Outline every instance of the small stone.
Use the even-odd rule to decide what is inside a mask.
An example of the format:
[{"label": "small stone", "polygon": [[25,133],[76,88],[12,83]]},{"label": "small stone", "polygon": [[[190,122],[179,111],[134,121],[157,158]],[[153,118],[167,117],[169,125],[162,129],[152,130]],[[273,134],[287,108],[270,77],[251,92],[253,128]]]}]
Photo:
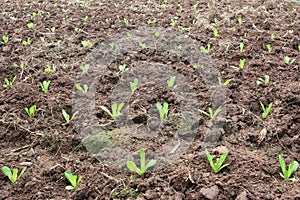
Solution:
[{"label": "small stone", "polygon": [[183,200],[184,199],[184,195],[182,193],[176,192],[175,195],[175,200]]},{"label": "small stone", "polygon": [[246,191],[243,191],[242,193],[237,196],[236,200],[248,200]]},{"label": "small stone", "polygon": [[229,149],[225,146],[219,146],[215,148],[211,151],[215,153],[216,152],[220,154],[227,153],[229,152]]},{"label": "small stone", "polygon": [[20,162],[22,163],[18,163],[22,166],[28,166],[26,167],[31,166],[32,166],[32,162]]},{"label": "small stone", "polygon": [[209,188],[202,188],[200,191],[200,193],[208,199],[210,200],[217,199],[218,193],[219,195],[219,190],[217,186],[215,185]]},{"label": "small stone", "polygon": [[11,51],[11,47],[9,46],[3,46],[2,49],[3,52],[7,52]]},{"label": "small stone", "polygon": [[159,195],[157,194],[158,193],[150,190],[147,190],[144,196],[145,196],[146,199],[150,200],[155,199],[159,199]]}]

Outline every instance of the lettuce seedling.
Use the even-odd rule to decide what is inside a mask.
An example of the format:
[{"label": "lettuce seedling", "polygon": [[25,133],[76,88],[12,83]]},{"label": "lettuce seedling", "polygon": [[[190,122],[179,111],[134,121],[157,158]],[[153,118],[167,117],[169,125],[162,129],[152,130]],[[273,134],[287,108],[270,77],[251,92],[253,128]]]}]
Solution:
[{"label": "lettuce seedling", "polygon": [[100,106],[100,108],[109,114],[112,118],[112,119],[116,119],[120,114],[121,116],[121,112],[120,112],[124,105],[123,101],[122,103],[118,104],[114,103],[112,106],[112,112],[106,107],[104,106]]},{"label": "lettuce seedling", "polygon": [[80,87],[82,86],[78,83],[76,83],[75,86],[78,90],[85,94],[87,93],[88,89],[89,88],[87,84],[83,84],[83,87]]},{"label": "lettuce seedling", "polygon": [[139,175],[141,176],[150,168],[156,165],[156,160],[150,160],[146,165],[145,152],[142,148],[140,151],[140,168],[137,167],[135,162],[133,161],[127,161],[126,165],[129,170],[135,172]]},{"label": "lettuce seedling", "polygon": [[9,37],[5,35],[4,36],[3,34],[2,39],[5,44],[8,43],[9,39]]},{"label": "lettuce seedling", "polygon": [[36,110],[36,105],[31,106],[30,108],[26,107],[25,108],[26,113],[28,114],[30,118],[33,117],[34,114]]},{"label": "lettuce seedling", "polygon": [[241,53],[244,52],[244,43],[240,43],[240,51]]},{"label": "lettuce seedling", "polygon": [[138,87],[138,79],[135,78],[133,82],[130,82],[130,88],[132,93],[136,92],[135,91]]},{"label": "lettuce seedling", "polygon": [[160,118],[161,122],[162,121],[166,118],[167,118],[168,112],[168,103],[166,102],[164,102],[162,106],[158,101],[156,105],[156,106],[159,112]]},{"label": "lettuce seedling", "polygon": [[69,171],[65,171],[64,174],[65,176],[71,184],[72,185],[66,186],[67,191],[68,190],[75,190],[78,185],[81,181],[82,180],[82,176],[76,177],[78,176],[74,175]]},{"label": "lettuce seedling", "polygon": [[120,72],[124,72],[127,66],[126,64],[122,64],[124,65],[119,65],[119,68]]},{"label": "lettuce seedling", "polygon": [[11,87],[16,79],[16,77],[15,75],[11,81],[7,78],[4,78],[5,83],[6,84],[2,86],[5,88]]},{"label": "lettuce seedling", "polygon": [[219,157],[221,158],[217,158],[216,162],[214,164],[213,159],[209,152],[206,150],[205,152],[208,160],[210,164],[210,165],[215,173],[217,173],[223,169],[225,167],[229,165],[230,164],[224,164],[223,166],[223,163],[226,158],[228,154],[229,153],[224,153]]},{"label": "lettuce seedling", "polygon": [[81,72],[85,72],[84,73],[88,71],[89,67],[89,65],[84,65],[80,66],[80,69],[83,71]]},{"label": "lettuce seedling", "polygon": [[240,59],[240,66],[239,64],[240,68],[240,69],[244,69],[246,59],[244,58],[245,59]]},{"label": "lettuce seedling", "polygon": [[63,116],[67,123],[68,123],[75,118],[75,117],[78,113],[78,111],[75,112],[72,116],[71,118],[70,115],[65,111],[67,110],[62,109],[62,112]]},{"label": "lettuce seedling", "polygon": [[174,77],[170,77],[169,81],[168,79],[167,82],[168,87],[173,87],[175,83],[176,77],[177,76],[172,76]]},{"label": "lettuce seedling", "polygon": [[211,118],[209,119],[212,119],[216,117],[222,110],[222,106],[219,106],[214,112],[212,108],[210,108],[209,107],[208,112],[202,111],[204,110],[199,109],[199,113],[200,112],[205,115],[209,117]]},{"label": "lettuce seedling", "polygon": [[219,30],[215,29],[213,31],[215,37],[218,37],[219,35],[218,31]]},{"label": "lettuce seedling", "polygon": [[3,174],[8,177],[12,184],[13,184],[20,178],[22,174],[26,171],[27,167],[24,167],[18,176],[18,170],[19,169],[15,168],[12,170],[8,167],[7,166],[3,166],[2,169]]},{"label": "lettuce seedling", "polygon": [[31,22],[27,24],[27,27],[30,29],[32,29],[37,25]]},{"label": "lettuce seedling", "polygon": [[81,42],[84,47],[88,47],[90,43],[89,40],[84,40]]},{"label": "lettuce seedling", "polygon": [[280,172],[280,176],[287,180],[294,181],[296,181],[296,178],[290,178],[293,173],[296,172],[299,166],[299,163],[296,161],[292,161],[289,165],[288,170],[286,170],[286,165],[284,160],[282,156],[280,155],[279,154],[279,159],[280,165],[282,172],[281,174]]},{"label": "lettuce seedling", "polygon": [[264,105],[260,100],[260,104],[263,111],[262,116],[262,118],[265,118],[263,119],[267,118],[268,115],[272,107],[272,102],[269,104],[267,108],[266,109]]},{"label": "lettuce seedling", "polygon": [[48,92],[48,89],[51,82],[51,80],[46,81],[40,82],[40,86],[41,86],[43,92],[46,93]]},{"label": "lettuce seedling", "polygon": [[200,47],[200,51],[204,53],[209,53],[211,45],[208,43],[207,46],[207,48],[206,48],[202,46]]},{"label": "lettuce seedling", "polygon": [[257,85],[264,84],[264,85],[268,85],[270,81],[270,79],[269,75],[266,75],[264,76],[265,78],[266,79],[258,78],[257,82],[256,80]]},{"label": "lettuce seedling", "polygon": [[269,53],[271,53],[272,49],[271,45],[269,44],[266,45],[268,52]]}]

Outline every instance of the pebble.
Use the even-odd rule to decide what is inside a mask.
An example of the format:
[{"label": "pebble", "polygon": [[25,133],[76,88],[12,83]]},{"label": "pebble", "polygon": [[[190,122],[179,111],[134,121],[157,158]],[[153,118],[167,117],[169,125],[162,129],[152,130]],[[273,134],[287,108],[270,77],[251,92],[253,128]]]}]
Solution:
[{"label": "pebble", "polygon": [[200,193],[208,199],[211,200],[217,199],[217,197],[219,193],[219,191],[218,186],[215,185],[209,188],[202,188],[200,191]]}]

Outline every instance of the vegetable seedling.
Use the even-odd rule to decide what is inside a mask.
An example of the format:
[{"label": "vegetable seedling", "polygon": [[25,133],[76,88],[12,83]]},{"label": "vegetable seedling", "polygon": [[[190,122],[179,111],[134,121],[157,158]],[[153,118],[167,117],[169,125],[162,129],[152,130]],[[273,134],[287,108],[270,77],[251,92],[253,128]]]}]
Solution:
[{"label": "vegetable seedling", "polygon": [[5,35],[4,36],[3,34],[2,39],[5,44],[8,43],[9,39],[9,37]]},{"label": "vegetable seedling", "polygon": [[30,29],[32,29],[37,25],[31,22],[27,24],[27,27]]},{"label": "vegetable seedling", "polygon": [[90,43],[89,44],[89,40],[84,40],[81,42],[84,47],[88,47]]},{"label": "vegetable seedling", "polygon": [[264,85],[268,85],[270,81],[270,79],[269,75],[265,75],[264,77],[266,77],[264,79],[260,78],[258,78],[257,82],[256,80],[257,85],[264,84]]},{"label": "vegetable seedling", "polygon": [[146,165],[145,152],[142,148],[140,151],[140,168],[137,167],[135,162],[133,161],[127,161],[126,165],[129,170],[135,172],[139,175],[141,176],[150,168],[155,166],[156,164],[156,160],[150,160]]},{"label": "vegetable seedling", "polygon": [[87,84],[83,84],[83,87],[80,87],[82,86],[78,83],[76,83],[75,86],[78,90],[85,94],[87,93],[88,89],[89,88]]},{"label": "vegetable seedling", "polygon": [[219,35],[218,31],[219,30],[215,29],[213,31],[215,37],[218,37]]},{"label": "vegetable seedling", "polygon": [[115,48],[115,44],[116,43],[112,42],[108,45],[113,49]]},{"label": "vegetable seedling", "polygon": [[40,82],[40,86],[41,86],[43,92],[46,93],[48,92],[49,86],[51,82],[51,80],[46,81]]},{"label": "vegetable seedling", "polygon": [[268,53],[271,53],[272,49],[271,45],[269,44],[267,44],[266,47],[268,51]]},{"label": "vegetable seedling", "polygon": [[244,52],[244,43],[240,43],[240,51],[241,53]]},{"label": "vegetable seedling", "polygon": [[88,71],[89,67],[89,65],[82,65],[84,66],[80,66],[80,69],[83,71],[81,72],[85,72],[84,73]]},{"label": "vegetable seedling", "polygon": [[239,25],[242,25],[243,23],[243,21],[241,17],[239,17],[238,20],[237,20]]},{"label": "vegetable seedling", "polygon": [[207,46],[207,48],[206,48],[202,46],[200,47],[200,51],[204,53],[209,53],[211,45],[208,43]]},{"label": "vegetable seedling", "polygon": [[275,38],[275,34],[271,34],[270,38],[272,39],[270,40],[274,40]]},{"label": "vegetable seedling", "polygon": [[6,84],[2,86],[5,88],[12,87],[13,84],[16,79],[16,77],[15,75],[11,81],[7,78],[4,78],[5,83]]},{"label": "vegetable seedling", "polygon": [[8,167],[7,166],[3,166],[2,169],[3,174],[8,177],[12,184],[14,185],[16,181],[20,178],[22,174],[26,171],[27,167],[24,167],[18,176],[18,169],[16,168],[12,169],[12,170]]},{"label": "vegetable seedling", "polygon": [[244,58],[245,59],[240,59],[240,66],[239,64],[240,68],[240,69],[244,69],[246,59]]},{"label": "vegetable seedling", "polygon": [[46,69],[45,67],[45,72],[49,73],[52,72],[52,73],[56,72],[56,66],[53,65],[52,67],[49,65],[47,65]]},{"label": "vegetable seedling", "polygon": [[217,158],[216,162],[214,164],[212,156],[210,155],[209,151],[206,150],[205,152],[208,160],[210,164],[210,165],[215,173],[218,173],[219,172],[224,168],[230,164],[224,164],[223,166],[223,163],[225,160],[228,154],[229,153],[224,153],[219,157],[221,158]]},{"label": "vegetable seedling", "polygon": [[156,18],[152,19],[148,19],[147,24],[148,22],[148,26],[149,25],[156,23]]},{"label": "vegetable seedling", "polygon": [[33,117],[34,114],[36,110],[36,105],[32,105],[30,108],[26,107],[25,108],[26,113],[28,114],[30,118]]},{"label": "vegetable seedling", "polygon": [[167,79],[167,83],[168,87],[173,87],[175,83],[176,77],[177,76],[172,76],[174,77],[170,77],[168,81]]},{"label": "vegetable seedling", "polygon": [[262,118],[265,118],[263,119],[267,118],[268,115],[272,107],[272,102],[269,104],[267,108],[266,109],[264,105],[260,100],[260,104],[263,111],[262,116]]},{"label": "vegetable seedling", "polygon": [[70,118],[70,115],[65,111],[67,110],[62,109],[62,112],[63,116],[67,123],[68,123],[75,118],[75,117],[78,113],[78,111],[76,111]]},{"label": "vegetable seedling", "polygon": [[28,40],[23,40],[22,43],[24,46],[29,45],[31,44],[31,40],[29,36],[27,39]]},{"label": "vegetable seedling", "polygon": [[146,47],[146,44],[142,42],[139,42],[139,46],[143,49],[147,48]]},{"label": "vegetable seedling", "polygon": [[112,119],[116,119],[117,117],[121,115],[121,112],[120,112],[122,109],[124,105],[123,101],[122,103],[118,104],[114,103],[112,106],[112,113],[107,107],[103,106],[100,106],[100,108],[109,114],[112,118]]},{"label": "vegetable seedling", "polygon": [[51,27],[50,30],[53,34],[54,33],[56,29],[56,27]]},{"label": "vegetable seedling", "polygon": [[300,53],[300,44],[298,44],[298,50]]},{"label": "vegetable seedling", "polygon": [[228,85],[231,81],[233,79],[229,79],[225,80],[225,81],[223,84],[221,79],[222,78],[218,77],[219,85],[223,85],[224,86]]},{"label": "vegetable seedling", "polygon": [[209,107],[208,112],[202,111],[204,110],[199,109],[199,113],[200,112],[205,115],[209,117],[211,118],[209,119],[212,119],[216,117],[222,110],[222,106],[219,106],[214,112],[212,108],[210,108]]},{"label": "vegetable seedling", "polygon": [[177,22],[176,20],[172,19],[170,25],[172,26],[176,26]]},{"label": "vegetable seedling", "polygon": [[286,170],[286,165],[284,160],[282,156],[280,154],[279,156],[279,160],[282,173],[280,173],[280,176],[287,180],[292,181],[296,181],[296,178],[291,178],[291,175],[295,172],[296,172],[299,166],[299,163],[296,161],[292,161],[289,165],[288,170]]},{"label": "vegetable seedling", "polygon": [[158,112],[159,110],[160,120],[162,121],[167,118],[168,112],[168,103],[166,102],[164,102],[162,106],[158,101],[156,105]]},{"label": "vegetable seedling", "polygon": [[130,82],[130,88],[132,93],[136,92],[135,91],[138,87],[138,80],[136,77],[133,82]]},{"label": "vegetable seedling", "polygon": [[288,56],[285,56],[284,59],[285,64],[292,64],[295,60],[296,59],[292,59]]},{"label": "vegetable seedling", "polygon": [[75,190],[77,186],[78,186],[82,179],[82,176],[73,175],[70,171],[65,171],[64,174],[67,179],[71,184],[71,185],[66,186],[66,190]]},{"label": "vegetable seedling", "polygon": [[83,19],[84,23],[85,22],[88,20],[88,16],[84,16]]},{"label": "vegetable seedling", "polygon": [[119,70],[122,72],[124,72],[127,66],[126,64],[121,64],[123,65],[119,65]]}]

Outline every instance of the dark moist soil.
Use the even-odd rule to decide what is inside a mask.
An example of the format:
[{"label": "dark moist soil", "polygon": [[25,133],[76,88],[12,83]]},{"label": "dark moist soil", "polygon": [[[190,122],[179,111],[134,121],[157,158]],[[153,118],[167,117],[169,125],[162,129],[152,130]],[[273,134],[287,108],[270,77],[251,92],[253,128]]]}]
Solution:
[{"label": "dark moist soil", "polygon": [[[173,199],[300,199],[300,181],[293,182],[284,180],[280,177],[279,154],[289,163],[294,160],[300,161],[300,99],[299,44],[300,3],[281,1],[208,1],[204,2],[186,1],[179,3],[175,1],[122,1],[113,3],[109,1],[69,1],[70,3],[55,0],[50,2],[21,1],[1,1],[2,11],[0,15],[0,36],[5,35],[9,36],[9,43],[0,42],[0,140],[0,165],[20,168],[27,166],[27,170],[13,186],[4,175],[0,173],[0,199]],[[182,155],[172,163],[160,169],[149,171],[141,177],[128,171],[119,170],[98,161],[84,146],[73,121],[66,123],[61,112],[63,108],[69,113],[73,112],[72,107],[76,77],[86,56],[103,41],[119,33],[130,31],[142,27],[166,28],[176,31],[181,31],[201,46],[211,45],[210,54],[223,80],[232,79],[226,87],[226,110],[223,128],[215,135],[205,134],[214,124],[208,117],[199,113],[198,125],[193,128],[194,140]],[[96,98],[96,115],[99,122],[108,132],[117,129],[118,125],[98,106],[103,105],[110,107],[114,88],[126,75],[126,70],[122,75],[117,68],[121,64],[127,64],[127,70],[133,69],[140,62],[165,65],[174,69],[188,79],[186,85],[190,85],[195,92],[199,108],[206,111],[212,106],[209,91],[201,77],[196,76],[192,65],[168,52],[159,52],[147,48],[142,51],[121,56],[110,65],[98,82]],[[124,111],[130,113],[129,117],[134,123],[153,130],[160,125],[159,120],[151,118],[148,112],[157,102],[169,101],[169,116],[174,116],[181,112],[179,102],[170,88],[160,86],[154,83],[148,83],[140,86],[131,97]],[[178,130],[176,118],[170,118],[155,137],[134,135],[120,138],[132,153],[144,148],[147,155],[163,145],[168,139],[178,137],[174,132]],[[224,152],[230,152],[225,162],[230,165],[217,174],[213,173],[203,153],[204,148],[209,149],[215,157]],[[75,191],[68,191],[64,188],[69,184],[63,174],[66,169],[84,177]],[[263,120],[260,100],[265,105],[274,102],[269,117]],[[43,93],[38,83],[51,79],[49,93]],[[29,118],[24,109],[34,104],[38,107],[34,117]],[[270,75],[270,83],[266,85],[257,85],[256,81],[265,75]],[[15,75],[16,79],[11,88],[4,88],[4,78],[11,80]],[[232,66],[237,66],[243,57],[246,61],[244,70],[234,70]],[[46,66],[57,67],[55,72],[45,73]],[[82,40],[90,40],[90,47],[82,47]],[[294,61],[288,65],[284,61],[284,56],[288,56]],[[21,43],[29,37],[32,41],[29,46]],[[35,23],[36,27],[32,29],[26,28],[29,22]],[[267,51],[266,44],[272,45],[272,52]],[[219,37],[214,36],[213,29],[218,29]],[[156,19],[156,23],[148,24],[148,19]],[[244,51],[240,53],[240,43],[244,43]],[[244,20],[240,26],[237,21],[240,16]],[[170,26],[171,20],[176,20],[176,26]],[[295,179],[299,177],[299,171],[294,174]],[[51,27],[57,28],[54,33],[50,31]],[[128,24],[124,23],[124,18],[128,19]],[[87,15],[87,21],[82,20]]]}]

